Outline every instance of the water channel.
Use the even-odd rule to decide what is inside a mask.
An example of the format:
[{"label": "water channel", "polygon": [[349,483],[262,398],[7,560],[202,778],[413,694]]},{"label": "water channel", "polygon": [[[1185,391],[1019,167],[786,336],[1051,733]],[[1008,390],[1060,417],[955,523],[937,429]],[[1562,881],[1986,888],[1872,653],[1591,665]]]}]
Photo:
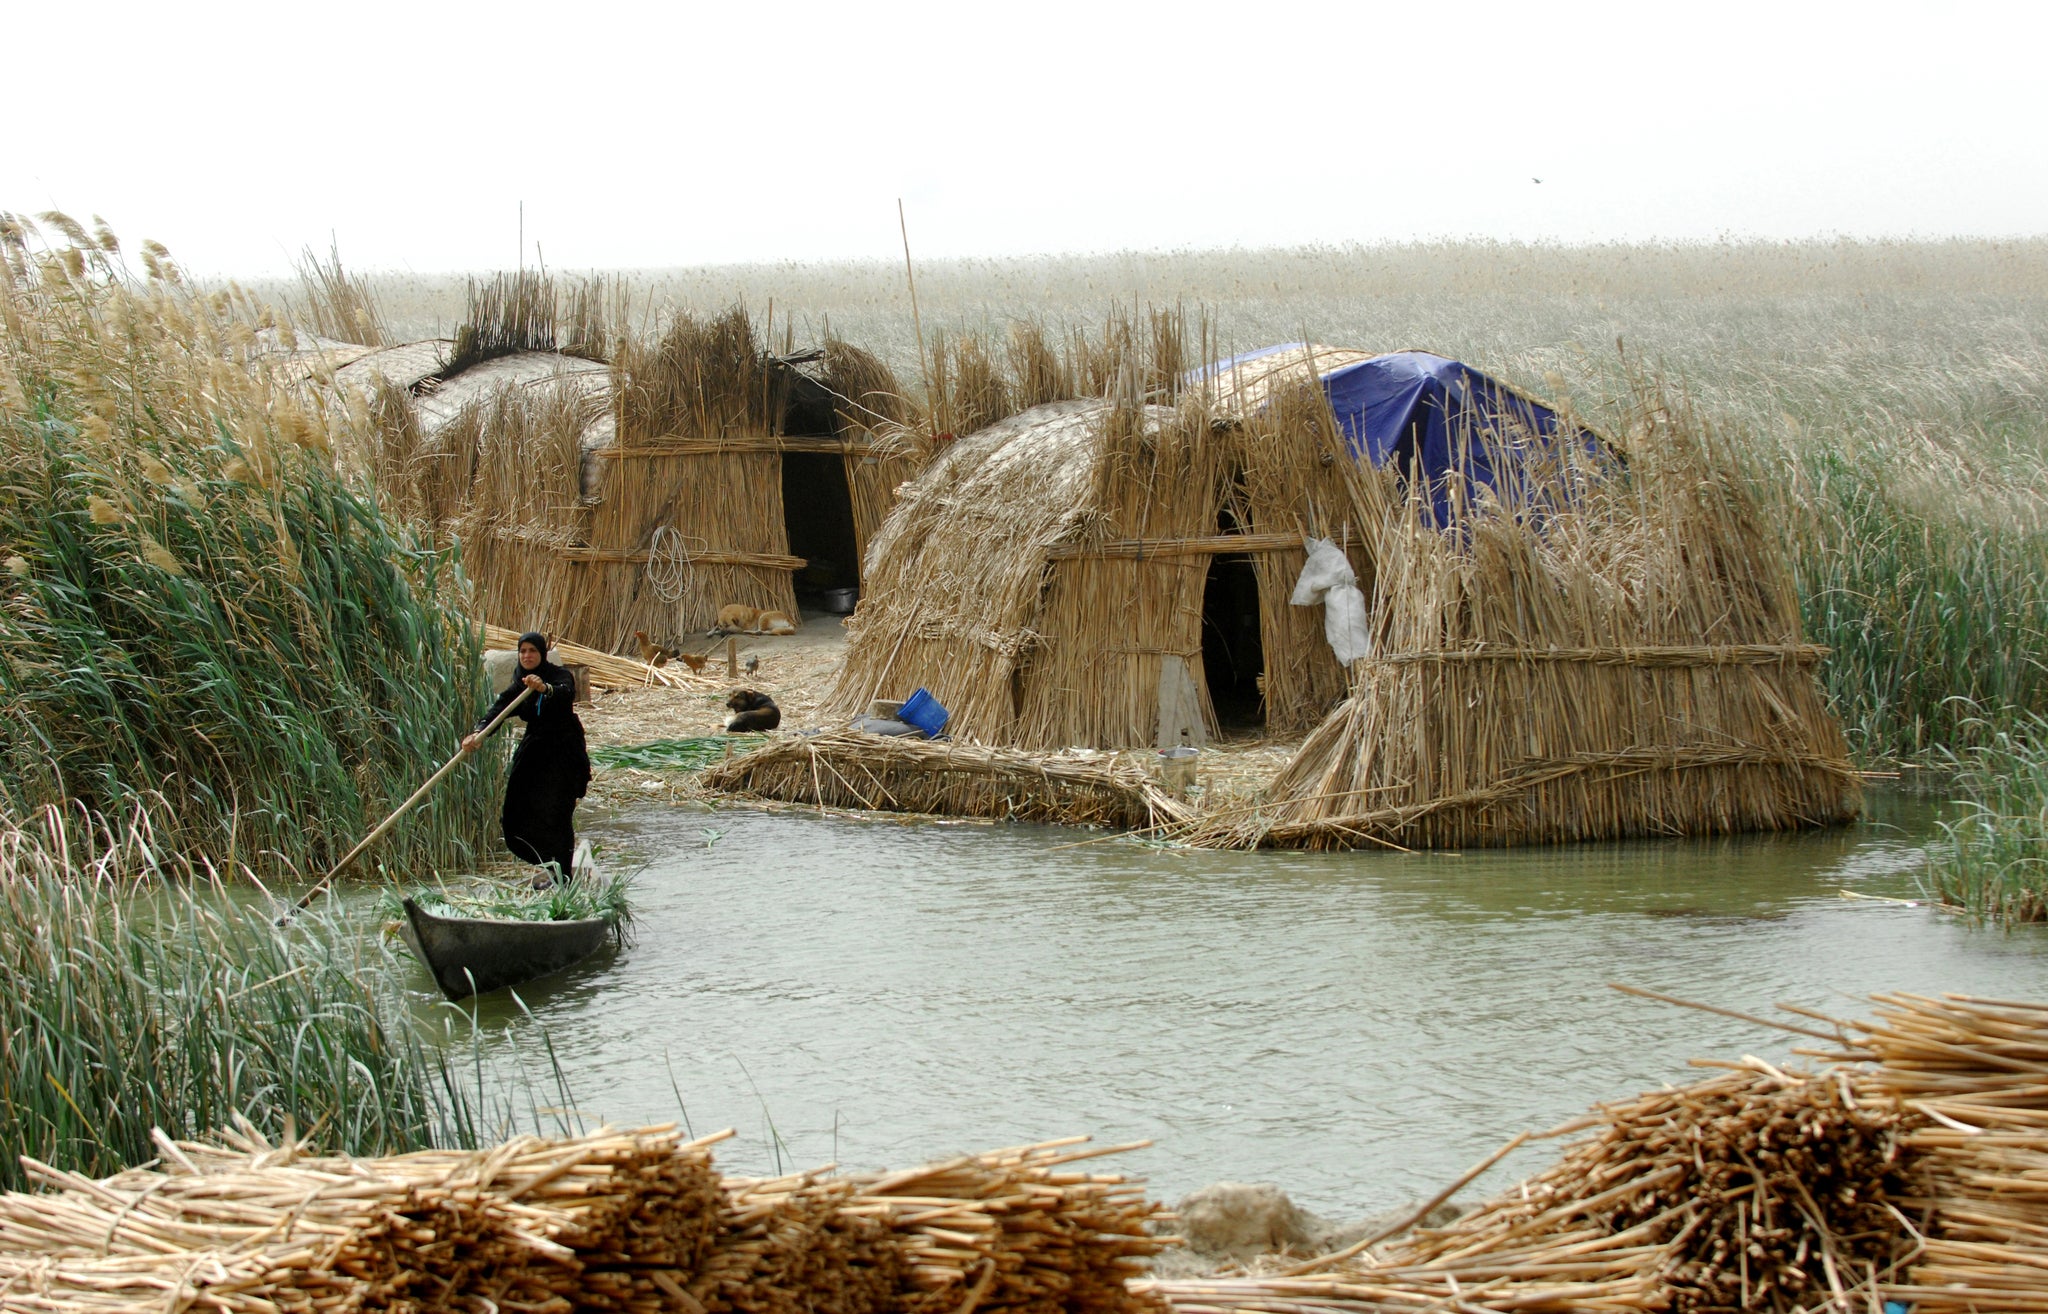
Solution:
[{"label": "water channel", "polygon": [[[1307,1208],[1346,1218],[1424,1198],[1517,1131],[1558,1123],[1594,1102],[1701,1075],[1685,1060],[1755,1053],[1782,1062],[1798,1039],[1736,1021],[1625,997],[1605,987],[1616,980],[1755,1012],[1781,1000],[1863,1017],[1867,991],[1965,992],[2048,999],[2048,938],[1975,927],[1927,908],[1842,898],[1842,891],[1912,899],[1918,851],[1933,831],[1935,804],[1878,793],[1865,823],[1831,832],[1440,854],[1198,854],[1047,827],[909,824],[783,813],[650,807],[615,818],[598,834],[642,859],[634,942],[615,957],[521,992],[567,1074],[579,1113],[619,1124],[686,1119],[698,1133],[730,1124],[742,1133],[719,1156],[729,1172],[839,1163],[872,1168],[1077,1132],[1158,1145],[1124,1158],[1166,1199],[1218,1179],[1277,1181]],[[536,1030],[502,994],[481,1004],[480,1018],[532,1063]],[[1512,1158],[1492,1181],[1533,1172],[1548,1150]]]}]

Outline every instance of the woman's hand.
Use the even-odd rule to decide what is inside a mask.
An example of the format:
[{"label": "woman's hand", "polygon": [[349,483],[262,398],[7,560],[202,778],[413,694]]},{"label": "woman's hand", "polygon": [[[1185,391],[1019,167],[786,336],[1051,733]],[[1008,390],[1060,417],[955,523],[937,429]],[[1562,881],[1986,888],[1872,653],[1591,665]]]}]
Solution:
[{"label": "woman's hand", "polygon": [[528,689],[538,693],[544,693],[548,690],[546,684],[538,675],[528,674],[524,677],[523,683]]},{"label": "woman's hand", "polygon": [[471,732],[462,739],[460,746],[464,753],[472,752],[484,741],[480,732]]}]

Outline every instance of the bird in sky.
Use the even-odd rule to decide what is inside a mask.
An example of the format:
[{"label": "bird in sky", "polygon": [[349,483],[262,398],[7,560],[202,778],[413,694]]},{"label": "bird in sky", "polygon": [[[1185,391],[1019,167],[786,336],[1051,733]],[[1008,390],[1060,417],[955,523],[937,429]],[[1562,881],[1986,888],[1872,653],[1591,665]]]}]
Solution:
[{"label": "bird in sky", "polygon": [[1532,177],[1532,182],[1540,185],[1543,181],[1543,179],[1536,177]]}]

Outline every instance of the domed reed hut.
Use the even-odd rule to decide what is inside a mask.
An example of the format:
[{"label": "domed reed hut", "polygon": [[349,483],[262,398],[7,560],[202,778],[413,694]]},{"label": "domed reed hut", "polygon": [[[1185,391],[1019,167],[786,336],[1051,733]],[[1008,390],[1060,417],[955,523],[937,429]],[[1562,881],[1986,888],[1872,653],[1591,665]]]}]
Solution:
[{"label": "domed reed hut", "polygon": [[[1256,807],[1205,813],[1172,833],[1213,846],[1465,846],[1824,825],[1855,816],[1860,786],[1812,674],[1822,651],[1801,642],[1798,609],[1783,554],[1696,417],[1647,389],[1608,443],[1538,402],[1445,358],[1294,347],[1238,358],[1190,375],[1175,408],[1090,400],[1037,407],[961,439],[934,459],[875,538],[845,670],[828,707],[847,714],[923,685],[954,713],[947,730],[964,739],[1027,748],[1134,748],[1236,733],[1313,733]],[[1363,595],[1356,659],[1339,663],[1327,605],[1291,606],[1307,536],[1336,540]]]},{"label": "domed reed hut", "polygon": [[[907,430],[894,379],[874,357],[837,339],[809,351],[769,350],[743,310],[705,321],[679,314],[656,340],[639,341],[610,328],[603,290],[592,284],[559,296],[550,280],[523,273],[472,290],[470,317],[437,370],[405,379],[377,374],[370,385],[381,441],[371,465],[386,500],[459,536],[485,619],[517,629],[538,627],[602,650],[629,652],[638,629],[660,642],[683,642],[712,625],[721,606],[734,603],[798,614],[799,604],[861,585],[860,563],[899,486],[921,467],[925,445]],[[375,371],[376,355],[346,368]]]}]

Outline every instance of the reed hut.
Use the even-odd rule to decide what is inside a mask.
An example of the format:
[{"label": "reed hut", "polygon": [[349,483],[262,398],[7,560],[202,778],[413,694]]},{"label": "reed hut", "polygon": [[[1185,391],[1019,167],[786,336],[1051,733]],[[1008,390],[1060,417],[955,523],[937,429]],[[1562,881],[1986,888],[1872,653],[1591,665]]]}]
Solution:
[{"label": "reed hut", "polygon": [[861,586],[861,560],[901,485],[920,467],[924,445],[906,426],[892,376],[873,356],[835,339],[814,350],[768,352],[742,309],[704,322],[682,314],[653,342],[631,340],[603,326],[583,294],[558,300],[551,284],[527,274],[473,294],[471,318],[438,369],[407,384],[384,376],[375,382],[379,483],[388,499],[460,537],[485,620],[517,628],[540,627],[604,650],[629,652],[636,629],[663,643],[684,643],[713,624],[720,606],[735,603],[789,612]]},{"label": "reed hut", "polygon": [[1216,426],[1199,403],[1165,406],[1083,399],[1036,406],[956,441],[910,486],[870,550],[867,593],[852,621],[847,663],[826,708],[855,715],[876,697],[899,697],[922,685],[951,711],[951,732],[984,742],[1039,749],[1205,743],[1218,733],[1302,732],[1320,721],[1345,692],[1344,671],[1324,642],[1320,618],[1286,603],[1304,558],[1303,533],[1341,533],[1344,483],[1307,428],[1247,445],[1236,428]]},{"label": "reed hut", "polygon": [[[958,441],[910,489],[875,541],[845,671],[827,706],[845,713],[923,685],[954,713],[948,729],[964,738],[1036,749],[1198,743],[1211,734],[1312,734],[1257,808],[1171,827],[1180,837],[1214,845],[1457,846],[1827,825],[1856,815],[1859,784],[1813,675],[1822,651],[1802,642],[1797,602],[1782,551],[1693,414],[1651,393],[1627,413],[1625,441],[1608,443],[1563,413],[1445,357],[1293,345],[1224,361],[1192,374],[1176,409],[1087,400],[1034,408]],[[1290,604],[1309,535],[1338,542],[1366,601],[1363,654],[1340,663],[1326,634],[1324,607]]]}]

